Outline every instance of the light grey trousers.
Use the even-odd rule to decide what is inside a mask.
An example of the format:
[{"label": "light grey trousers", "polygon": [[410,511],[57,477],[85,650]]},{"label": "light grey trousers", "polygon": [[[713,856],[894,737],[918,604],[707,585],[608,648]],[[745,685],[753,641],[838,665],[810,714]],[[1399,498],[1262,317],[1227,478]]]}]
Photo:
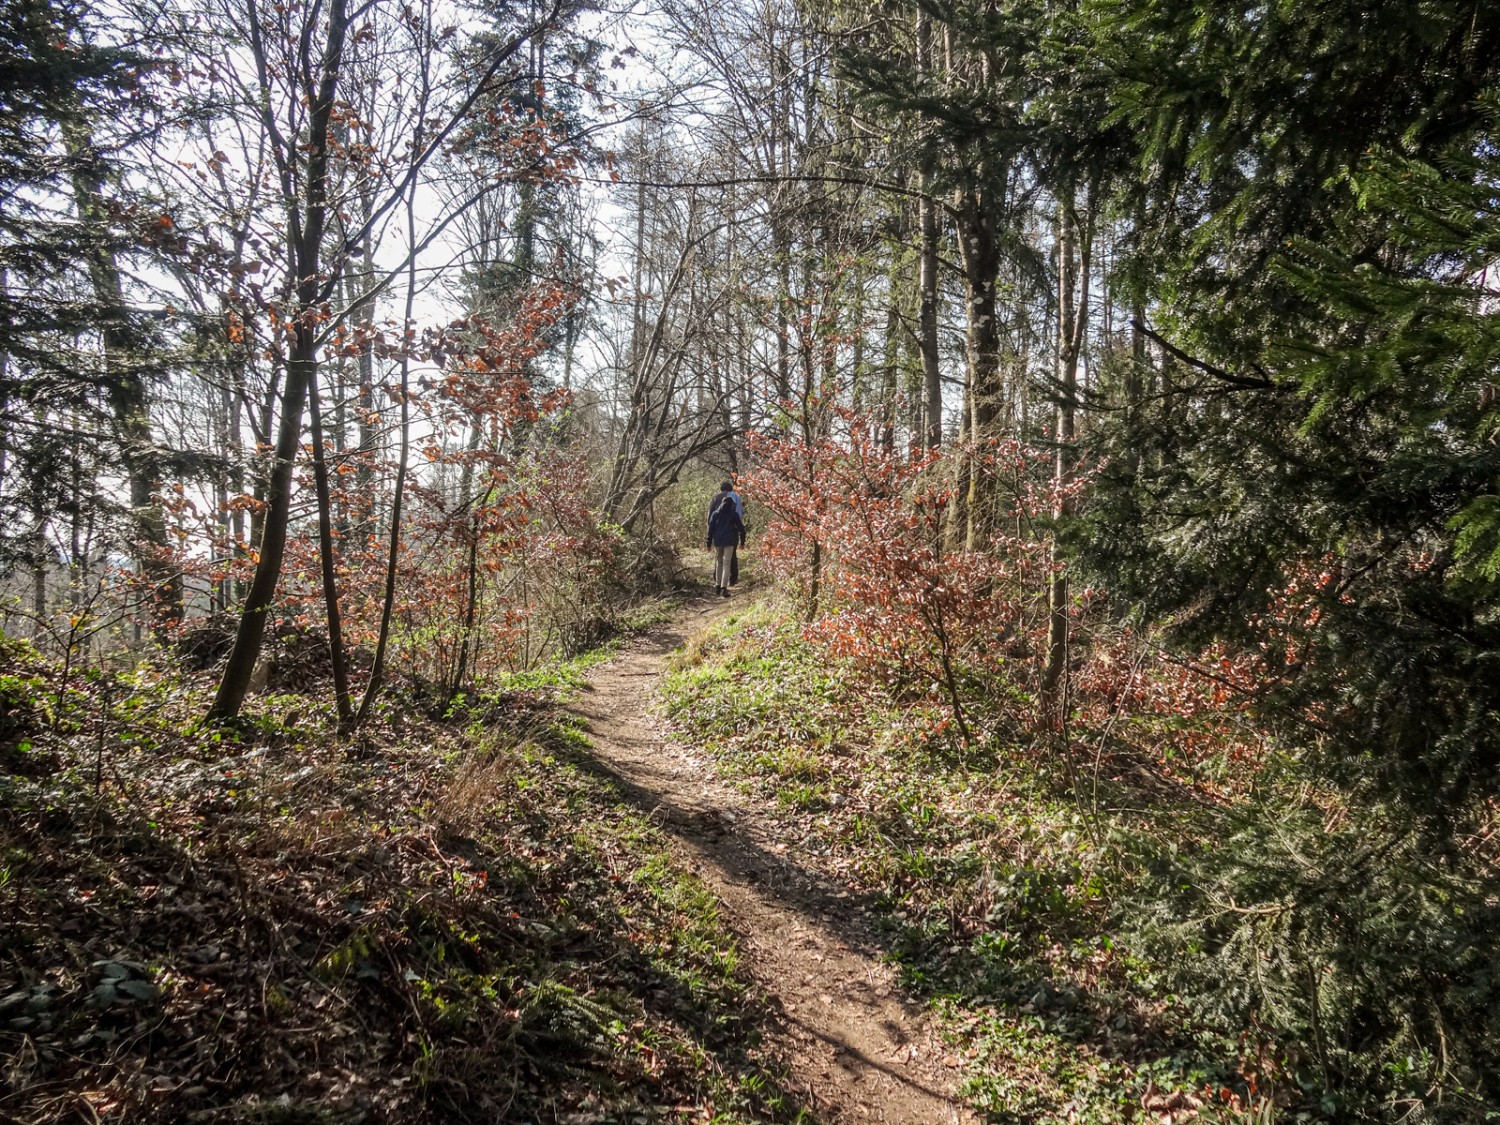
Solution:
[{"label": "light grey trousers", "polygon": [[730,584],[731,561],[737,548],[733,545],[727,546],[719,546],[714,546],[714,584],[716,588],[723,587],[727,588]]}]

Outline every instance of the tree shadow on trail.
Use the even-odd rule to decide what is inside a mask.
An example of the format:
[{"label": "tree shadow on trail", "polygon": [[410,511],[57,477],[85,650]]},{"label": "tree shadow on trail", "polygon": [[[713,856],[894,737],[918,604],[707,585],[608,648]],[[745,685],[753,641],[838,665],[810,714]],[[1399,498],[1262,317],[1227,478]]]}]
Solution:
[{"label": "tree shadow on trail", "polygon": [[876,896],[855,896],[839,888],[832,880],[751,839],[737,824],[738,818],[713,809],[691,807],[664,797],[662,793],[631,779],[603,759],[580,750],[575,764],[614,786],[624,802],[692,849],[703,860],[718,868],[732,883],[762,887],[782,904],[802,915],[810,925],[821,927],[853,950],[874,956],[885,952],[867,924],[851,915],[874,906]]},{"label": "tree shadow on trail", "polygon": [[[834,880],[753,839],[740,823],[741,816],[704,806],[694,806],[669,791],[682,788],[665,772],[638,760],[636,772],[662,778],[660,789],[637,777],[633,779],[594,748],[573,747],[568,751],[573,763],[615,787],[624,802],[694,850],[702,860],[718,868],[730,882],[763,886],[777,900],[854,951],[877,957],[888,951],[864,916],[872,912],[879,896],[851,894]],[[633,653],[662,658],[684,646],[693,629],[674,622],[651,632],[632,645]],[[661,739],[654,731],[636,739],[618,730],[594,729],[600,718],[575,709],[574,713],[588,725],[590,738],[619,744],[660,746]],[[637,674],[644,683],[659,679],[659,668]]]},{"label": "tree shadow on trail", "polygon": [[[831,942],[874,960],[882,960],[892,952],[892,945],[877,934],[868,917],[878,901],[877,895],[852,895],[824,876],[751,839],[736,824],[735,819],[716,811],[689,807],[666,798],[658,791],[630,779],[606,761],[585,750],[574,751],[574,764],[613,787],[623,802],[673,837],[704,865],[715,867],[725,881],[740,886],[797,915],[809,930],[821,930]],[[913,1079],[911,1075],[838,1037],[821,1031],[773,998],[772,1005],[785,1029],[803,1039],[820,1039],[836,1052],[930,1097],[947,1100],[948,1094]],[[910,997],[897,998],[910,1017],[920,1015],[921,1005]],[[905,1033],[897,1027],[886,1027],[885,1032],[901,1046]],[[793,934],[759,935],[762,939],[790,941]]]},{"label": "tree shadow on trail", "polygon": [[[1111,944],[1111,922],[1096,899],[1106,891],[1067,848],[1000,849],[982,862],[954,836],[916,825],[886,843],[896,870],[925,891],[907,901],[900,892],[853,894],[817,869],[817,858],[786,855],[773,837],[775,815],[738,814],[713,808],[707,793],[651,732],[623,719],[638,701],[634,684],[657,679],[661,659],[719,615],[712,611],[657,630],[599,682],[601,694],[579,705],[602,745],[596,753],[578,750],[580,764],[611,784],[625,802],[657,821],[733,888],[755,888],[756,897],[773,902],[792,923],[761,937],[788,944],[802,925],[868,957],[894,962],[900,973],[899,997],[909,1013],[941,1000],[957,1008],[968,1046],[967,1084],[977,1106],[1005,1121],[1056,1111],[1074,1097],[1109,1105],[1139,1105],[1152,1096],[1153,1082],[1192,1087],[1205,1074],[1222,1087],[1239,1090],[1232,1057],[1181,1025],[1181,1014],[1132,977],[1132,962]],[[722,691],[725,682],[757,699],[768,693],[782,710],[756,711],[754,721],[772,730],[781,717],[795,725],[806,694],[784,676],[816,673],[816,665],[766,660],[756,645],[743,661],[729,648],[709,690]],[[1089,771],[1099,804],[1184,802],[1172,778],[1124,768],[1106,753]],[[985,772],[973,763],[947,761],[930,782],[967,790],[961,772]],[[806,1041],[822,1038],[838,1051],[849,1045],[827,1039],[785,1007],[786,1031]],[[754,749],[739,746],[751,775],[762,774]],[[812,830],[825,845],[837,843],[838,826]],[[805,702],[837,716],[838,703],[809,697]],[[934,797],[919,791],[911,798],[926,808]],[[1054,793],[1047,809],[1069,802]],[[891,1070],[876,1058],[866,1065]]]},{"label": "tree shadow on trail", "polygon": [[[764,839],[752,810],[725,810],[709,803],[698,782],[665,753],[658,731],[640,726],[627,714],[661,675],[661,660],[684,645],[705,619],[697,617],[661,626],[632,644],[628,657],[605,674],[572,709],[594,742],[570,744],[562,754],[576,767],[611,787],[622,802],[670,835],[694,866],[711,871],[747,924],[762,916],[748,931],[754,940],[789,951],[795,942],[808,945],[808,971],[820,977],[832,967],[812,951],[822,943],[870,961],[883,960],[892,950],[875,925],[878,896],[850,894],[839,882],[783,853],[786,847]],[[844,981],[844,1000],[833,1022],[862,1027],[846,1038],[824,1020],[810,1019],[803,1013],[816,986],[777,988],[773,980],[771,1005],[787,1043],[820,1041],[833,1051],[833,1065],[844,1068],[861,1096],[869,1096],[859,1080],[878,1073],[913,1099],[953,1104],[947,1093],[917,1078],[908,1064],[918,1053],[901,1021],[920,1022],[924,1007],[911,997],[881,989],[877,996],[857,995],[869,982],[843,971],[827,978]],[[765,912],[781,916],[768,931]]]}]

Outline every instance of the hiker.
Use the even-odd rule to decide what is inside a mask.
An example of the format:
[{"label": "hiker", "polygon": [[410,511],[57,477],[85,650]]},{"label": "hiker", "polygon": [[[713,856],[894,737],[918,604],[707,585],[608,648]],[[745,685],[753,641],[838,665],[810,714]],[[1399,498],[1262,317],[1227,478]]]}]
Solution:
[{"label": "hiker", "polygon": [[731,480],[726,480],[721,483],[719,493],[712,498],[708,506],[708,514],[710,518],[723,495],[727,494],[733,498],[736,510],[742,521],[744,517],[744,510],[743,501]]},{"label": "hiker", "polygon": [[738,497],[732,491],[720,493],[710,514],[705,546],[714,552],[714,573],[715,595],[727,598],[733,580],[731,572],[734,565],[736,547],[745,545],[745,527],[737,501]]}]

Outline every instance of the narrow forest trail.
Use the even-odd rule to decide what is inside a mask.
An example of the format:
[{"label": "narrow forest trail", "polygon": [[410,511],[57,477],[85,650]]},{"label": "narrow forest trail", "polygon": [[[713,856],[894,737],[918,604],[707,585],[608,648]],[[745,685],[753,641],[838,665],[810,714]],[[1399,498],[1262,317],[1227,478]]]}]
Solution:
[{"label": "narrow forest trail", "polygon": [[744,965],[768,995],[778,1015],[774,1044],[809,1104],[827,1125],[882,1121],[894,1125],[969,1125],[978,1119],[952,1095],[957,1076],[927,1013],[900,995],[893,969],[881,961],[867,924],[843,888],[790,855],[770,813],[760,803],[719,780],[708,758],[665,738],[662,721],[650,710],[668,656],[709,623],[746,604],[699,597],[689,602],[674,620],[651,630],[593,673],[589,688],[576,698],[571,709],[587,721],[599,767],[614,779],[627,799],[648,814],[673,838],[676,854],[718,895],[738,936]]}]

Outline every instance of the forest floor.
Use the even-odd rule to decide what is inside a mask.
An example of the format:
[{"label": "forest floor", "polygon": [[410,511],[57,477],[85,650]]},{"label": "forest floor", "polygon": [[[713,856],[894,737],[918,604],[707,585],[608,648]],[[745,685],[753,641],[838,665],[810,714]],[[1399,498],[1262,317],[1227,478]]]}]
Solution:
[{"label": "forest floor", "polygon": [[[0,634],[0,1125],[114,1121],[124,1125],[408,1125],[513,1122],[517,1125],[821,1125],[1066,1121],[1088,1125],[1209,1120],[1209,1092],[1230,1111],[1250,1098],[1240,1046],[1200,1032],[1148,963],[1121,946],[1112,912],[1131,874],[1043,757],[1016,749],[977,758],[913,736],[912,706],[858,697],[776,601],[741,590],[734,596],[641,607],[607,648],[503,677],[486,691],[437,708],[419,682],[398,682],[357,740],[338,738],[327,684],[316,668],[252,699],[235,727],[203,724],[213,676],[170,663],[72,672]],[[1180,827],[1193,804],[1111,782],[1149,822]]]},{"label": "forest floor", "polygon": [[281,690],[253,695],[235,728],[202,724],[213,675],[163,664],[72,675],[22,641],[0,640],[0,1125],[114,1121],[127,1125],[394,1125],[506,1121],[529,1125],[967,1123],[976,1120],[953,1098],[962,1062],[944,1051],[931,1009],[899,986],[878,942],[870,904],[796,843],[773,798],[735,787],[709,752],[674,737],[652,706],[674,654],[746,607],[744,597],[645,608],[610,649],[516,675],[486,693],[434,712],[413,684],[393,689],[357,741],[337,738],[326,684],[315,669]]},{"label": "forest floor", "polygon": [[741,964],[765,992],[774,1016],[767,1047],[789,1067],[792,1087],[826,1123],[885,1122],[895,1125],[944,1125],[978,1121],[953,1095],[959,1061],[945,1051],[930,1013],[901,994],[893,967],[882,959],[866,913],[845,885],[795,856],[784,819],[769,815],[766,803],[721,780],[711,760],[692,746],[673,739],[652,705],[670,656],[698,633],[743,604],[699,598],[689,602],[681,614],[647,633],[591,674],[587,688],[572,699],[571,708],[586,721],[598,767],[627,799],[672,837],[671,850],[723,901],[740,940]]}]

